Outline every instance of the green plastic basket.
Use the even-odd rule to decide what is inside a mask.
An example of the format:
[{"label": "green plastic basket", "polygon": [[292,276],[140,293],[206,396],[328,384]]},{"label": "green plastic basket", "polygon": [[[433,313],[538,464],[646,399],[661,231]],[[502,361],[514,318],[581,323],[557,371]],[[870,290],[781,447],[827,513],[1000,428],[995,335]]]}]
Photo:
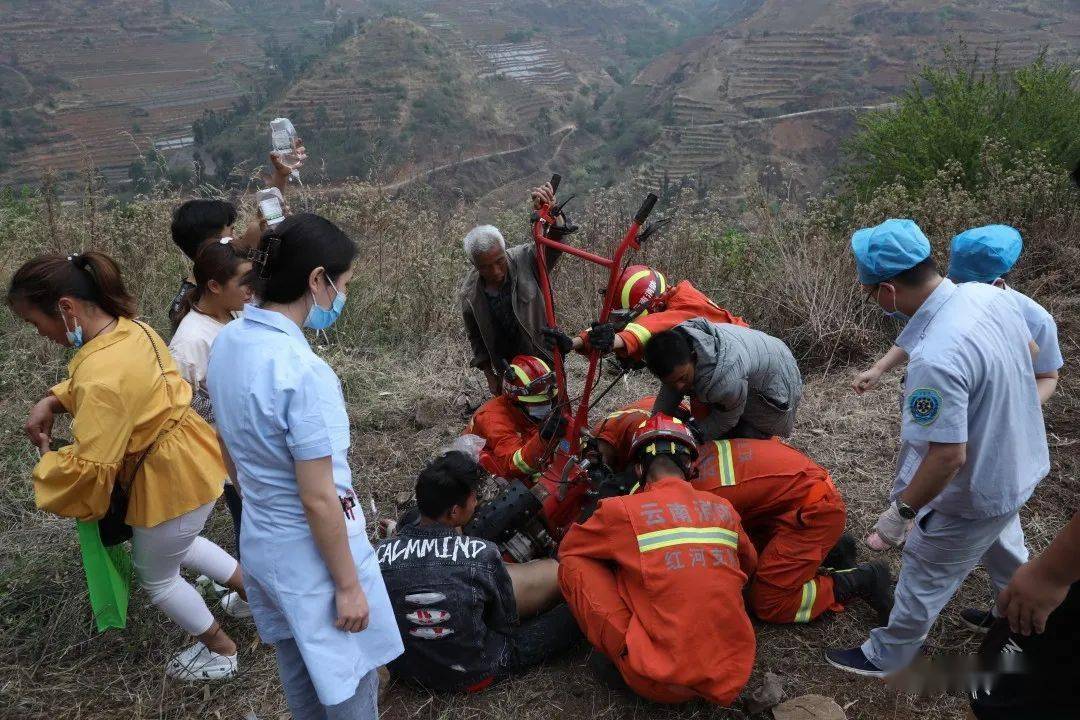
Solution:
[{"label": "green plastic basket", "polygon": [[77,521],[77,529],[92,610],[98,630],[102,632],[111,628],[123,629],[126,625],[128,603],[133,572],[131,556],[123,544],[107,548],[102,544],[97,521],[89,522]]}]

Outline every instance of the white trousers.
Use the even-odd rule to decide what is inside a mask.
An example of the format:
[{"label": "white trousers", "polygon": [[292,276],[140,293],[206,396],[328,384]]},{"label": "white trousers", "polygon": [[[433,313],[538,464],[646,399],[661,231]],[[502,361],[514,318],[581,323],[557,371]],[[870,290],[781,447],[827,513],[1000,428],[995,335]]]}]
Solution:
[{"label": "white trousers", "polygon": [[133,527],[133,564],[140,584],[148,594],[152,603],[190,634],[199,635],[208,631],[215,621],[202,597],[195,588],[180,576],[180,566],[190,568],[224,585],[238,568],[237,561],[217,545],[199,535],[216,502],[210,502],[183,515],[150,528]]},{"label": "white trousers", "polygon": [[862,649],[867,658],[879,668],[890,672],[906,667],[919,652],[934,622],[965,579],[980,561],[986,567],[996,591],[1000,592],[1008,583],[1016,569],[1029,559],[1018,512],[996,517],[971,519],[947,515],[934,510],[926,510],[921,513],[904,546],[902,564],[895,591],[895,603],[887,627],[874,629]]}]

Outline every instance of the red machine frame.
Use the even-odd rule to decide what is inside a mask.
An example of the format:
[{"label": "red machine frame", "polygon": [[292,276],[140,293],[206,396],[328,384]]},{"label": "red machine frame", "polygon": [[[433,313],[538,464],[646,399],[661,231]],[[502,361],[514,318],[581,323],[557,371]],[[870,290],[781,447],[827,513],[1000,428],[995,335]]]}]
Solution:
[{"label": "red machine frame", "polygon": [[[594,349],[589,352],[589,363],[583,391],[577,409],[569,420],[564,438],[558,445],[549,463],[534,484],[534,492],[541,501],[549,530],[561,538],[564,529],[575,520],[579,503],[574,502],[588,491],[588,483],[581,481],[585,468],[580,464],[578,456],[582,431],[587,425],[590,400],[600,361],[600,352]],[[558,328],[545,250],[550,249],[575,256],[609,270],[608,282],[599,318],[600,323],[607,322],[613,309],[624,256],[629,249],[640,249],[638,234],[659,198],[655,194],[649,193],[612,256],[604,257],[548,237],[548,230],[556,224],[551,207],[545,204],[536,211],[533,220],[533,236],[539,283],[544,301],[546,322],[549,327]],[[569,403],[563,355],[556,347],[553,351],[553,365],[561,402]],[[553,190],[557,190],[561,177],[554,174],[551,181]]]}]

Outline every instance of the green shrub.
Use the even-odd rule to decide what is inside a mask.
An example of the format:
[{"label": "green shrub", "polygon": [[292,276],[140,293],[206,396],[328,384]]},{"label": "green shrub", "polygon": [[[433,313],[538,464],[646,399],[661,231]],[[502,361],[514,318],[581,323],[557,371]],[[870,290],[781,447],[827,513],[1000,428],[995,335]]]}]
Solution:
[{"label": "green shrub", "polygon": [[1028,151],[1040,150],[1050,163],[1072,168],[1080,157],[1080,92],[1070,80],[1076,66],[1050,64],[1043,54],[1031,64],[1006,74],[995,67],[980,71],[977,58],[961,48],[958,52],[948,51],[942,67],[925,67],[893,108],[870,113],[859,119],[859,130],[846,146],[852,160],[845,174],[850,191],[857,197],[866,198],[880,188],[897,182],[910,189],[922,187],[949,166],[958,165],[960,183],[970,191],[987,183],[988,173],[999,172],[1012,156],[1009,152],[998,154],[995,164],[987,165],[981,151],[988,137],[1000,142],[1006,150]]}]

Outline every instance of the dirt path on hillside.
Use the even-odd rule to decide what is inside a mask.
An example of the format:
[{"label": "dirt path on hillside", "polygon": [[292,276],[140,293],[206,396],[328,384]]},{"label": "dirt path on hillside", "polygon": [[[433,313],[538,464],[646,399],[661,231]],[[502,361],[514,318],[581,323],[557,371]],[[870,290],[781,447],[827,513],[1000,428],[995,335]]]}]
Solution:
[{"label": "dirt path on hillside", "polygon": [[874,105],[848,105],[814,109],[759,118],[753,118],[732,122],[722,122],[702,124],[687,126],[675,126],[698,129],[702,128],[732,126],[745,126],[794,118],[845,111],[866,111],[877,110],[895,107],[896,103],[892,102]]},{"label": "dirt path on hillside", "polygon": [[478,206],[486,202],[496,193],[503,192],[510,186],[520,186],[522,182],[537,175],[546,169],[549,173],[552,169],[550,164],[559,156],[565,143],[574,133],[577,129],[575,125],[568,125],[561,129],[570,129],[560,140],[552,152],[547,158],[542,167],[535,170],[492,189],[480,196],[475,202]]},{"label": "dirt path on hillside", "polygon": [[[439,172],[455,168],[463,167],[475,162],[510,155],[524,151],[540,145],[542,141],[537,141],[514,148],[471,156],[460,161],[440,165],[406,179],[380,186],[380,190],[392,192],[418,181],[423,180]],[[552,132],[549,137],[555,137],[561,133],[566,133],[559,142],[553,155],[558,153],[565,141],[576,129],[575,124],[568,124]]]}]

